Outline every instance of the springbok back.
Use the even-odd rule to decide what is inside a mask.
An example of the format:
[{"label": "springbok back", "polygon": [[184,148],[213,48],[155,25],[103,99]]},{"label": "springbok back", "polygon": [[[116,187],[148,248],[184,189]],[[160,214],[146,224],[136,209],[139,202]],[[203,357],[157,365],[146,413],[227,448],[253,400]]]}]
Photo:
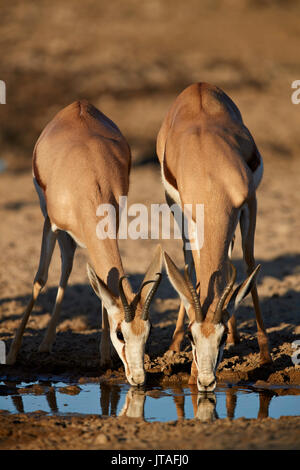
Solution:
[{"label": "springbok back", "polygon": [[[245,296],[251,291],[255,309],[258,329],[258,338],[262,362],[270,362],[267,339],[260,310],[255,282],[259,267],[255,268],[254,251],[254,239],[256,215],[256,190],[263,175],[263,165],[262,158],[250,133],[244,123],[237,107],[223,91],[206,83],[196,83],[185,89],[176,99],[163,122],[157,138],[157,152],[161,167],[162,178],[166,193],[166,198],[169,205],[176,203],[183,209],[186,204],[192,204],[192,213],[189,237],[193,238],[196,232],[196,204],[204,204],[204,242],[201,249],[194,248],[190,251],[186,249],[186,237],[183,233],[185,263],[188,268],[183,276],[167,254],[165,254],[166,267],[171,282],[179,294],[182,300],[175,331],[170,349],[178,352],[183,336],[184,315],[186,310],[190,321],[189,328],[194,355],[191,383],[197,381],[199,390],[214,390],[216,383],[216,368],[221,358],[229,327],[229,342],[237,342],[238,338],[233,317],[228,321],[234,310]],[[249,278],[234,291],[236,271],[229,258],[238,221],[241,226],[243,251]],[[196,276],[196,287],[192,284],[189,274],[194,265]]]},{"label": "springbok back", "polygon": [[46,283],[53,250],[57,239],[61,250],[62,266],[61,276],[54,309],[46,334],[39,350],[50,353],[55,336],[55,331],[65,290],[72,268],[76,245],[86,248],[89,257],[88,274],[92,287],[102,301],[102,330],[100,350],[102,366],[110,362],[110,338],[124,365],[127,378],[132,385],[139,385],[145,382],[144,361],[144,349],[150,330],[149,311],[150,303],[160,282],[162,257],[159,246],[138,293],[133,293],[124,273],[116,237],[99,237],[97,230],[98,218],[98,208],[107,204],[115,210],[116,218],[115,222],[117,234],[119,219],[119,198],[128,194],[131,157],[129,146],[117,126],[102,113],[86,101],[82,100],[73,103],[60,111],[46,127],[37,141],[33,155],[33,171],[34,183],[40,199],[41,208],[45,219],[39,267],[34,281],[32,295],[8,355],[7,363],[11,364],[15,362],[27,321],[38,295]]}]

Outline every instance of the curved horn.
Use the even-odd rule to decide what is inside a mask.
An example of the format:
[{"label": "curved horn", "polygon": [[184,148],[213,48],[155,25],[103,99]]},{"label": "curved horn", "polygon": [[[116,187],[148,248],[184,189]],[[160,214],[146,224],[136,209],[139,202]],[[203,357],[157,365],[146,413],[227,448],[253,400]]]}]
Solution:
[{"label": "curved horn", "polygon": [[148,320],[149,312],[150,305],[153,298],[159,286],[161,280],[162,274],[160,273],[156,273],[157,279],[152,281],[149,281],[154,283],[153,286],[149,292],[144,304],[141,317],[144,321]]},{"label": "curved horn", "polygon": [[[204,316],[202,310],[200,302],[199,297],[190,279],[188,272],[188,265],[185,265],[184,272],[184,274],[185,280],[193,299],[195,311],[195,319],[198,324],[204,320]],[[199,289],[200,287],[200,282],[197,286],[199,285]]]},{"label": "curved horn", "polygon": [[120,297],[124,310],[125,316],[125,320],[126,322],[130,322],[133,320],[134,316],[134,311],[131,306],[130,304],[129,306],[123,287],[123,280],[128,276],[122,276],[119,280],[119,291]]},{"label": "curved horn", "polygon": [[222,319],[222,314],[225,303],[230,293],[231,292],[235,282],[237,273],[236,270],[235,266],[230,262],[232,270],[231,276],[229,281],[223,292],[222,296],[220,298],[215,311],[214,316],[214,323],[220,323]]},{"label": "curved horn", "polygon": [[132,308],[134,312],[136,308],[139,301],[141,297],[141,293],[144,286],[145,287],[147,284],[155,282],[154,280],[150,280],[143,282],[139,290],[136,294],[133,300],[130,305]]}]

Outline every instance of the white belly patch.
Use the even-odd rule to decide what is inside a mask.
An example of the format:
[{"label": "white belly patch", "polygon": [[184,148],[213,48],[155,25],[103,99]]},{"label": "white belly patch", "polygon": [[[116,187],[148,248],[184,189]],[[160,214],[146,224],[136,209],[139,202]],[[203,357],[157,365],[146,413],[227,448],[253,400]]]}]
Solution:
[{"label": "white belly patch", "polygon": [[79,247],[84,248],[86,248],[86,246],[78,239],[71,233],[73,232],[67,231],[68,235],[69,234]]},{"label": "white belly patch", "polygon": [[182,208],[182,206],[179,193],[167,180],[164,174],[163,165],[162,166],[161,171],[162,179],[165,190],[172,200]]}]

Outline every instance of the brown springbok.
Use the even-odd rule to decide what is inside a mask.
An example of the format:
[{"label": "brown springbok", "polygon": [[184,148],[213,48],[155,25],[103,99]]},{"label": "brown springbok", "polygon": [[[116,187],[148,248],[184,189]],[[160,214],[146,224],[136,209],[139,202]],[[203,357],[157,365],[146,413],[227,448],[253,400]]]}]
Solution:
[{"label": "brown springbok", "polygon": [[102,366],[110,361],[110,338],[124,365],[127,379],[133,385],[141,385],[145,382],[144,359],[145,345],[150,332],[149,310],[150,304],[161,279],[162,252],[159,245],[138,293],[134,294],[125,276],[118,247],[117,237],[99,237],[97,226],[99,219],[97,211],[101,204],[109,205],[114,208],[116,215],[116,228],[118,228],[120,212],[119,198],[128,194],[131,157],[129,146],[117,126],[102,113],[86,101],[82,100],[73,103],[60,111],[46,127],[37,141],[33,154],[33,174],[35,187],[39,196],[41,209],[45,217],[39,266],[34,280],[32,295],[7,357],[7,363],[11,365],[15,362],[21,343],[25,327],[35,302],[41,290],[46,284],[50,262],[55,244],[58,239],[62,259],[61,276],[54,308],[51,319],[39,351],[50,352],[55,338],[56,327],[66,286],[71,272],[76,245],[86,248],[93,267],[88,264],[88,276],[93,289],[102,301],[102,331],[100,349]]},{"label": "brown springbok", "polygon": [[[184,205],[191,204],[192,210],[189,237],[195,240],[196,226],[196,204],[204,204],[204,242],[202,247],[186,250],[187,235],[183,232],[184,252],[186,270],[183,276],[168,255],[165,255],[166,268],[170,281],[181,297],[181,304],[170,350],[179,351],[184,332],[184,320],[185,310],[189,318],[189,335],[192,343],[193,355],[190,383],[197,382],[199,391],[212,391],[216,385],[216,369],[221,358],[228,331],[228,342],[235,343],[238,339],[233,313],[243,298],[251,291],[256,317],[261,364],[271,362],[267,337],[261,313],[255,281],[260,265],[255,268],[254,249],[254,239],[256,220],[256,190],[263,175],[263,165],[262,158],[248,129],[244,124],[238,108],[222,90],[206,83],[196,83],[185,89],[177,98],[167,114],[160,129],[157,140],[157,153],[161,165],[162,177],[169,206],[176,204],[183,210]],[[233,289],[236,276],[236,270],[229,260],[235,232],[239,221],[241,229],[243,254],[249,276],[244,283]],[[196,287],[191,283],[190,272],[195,267]]]}]

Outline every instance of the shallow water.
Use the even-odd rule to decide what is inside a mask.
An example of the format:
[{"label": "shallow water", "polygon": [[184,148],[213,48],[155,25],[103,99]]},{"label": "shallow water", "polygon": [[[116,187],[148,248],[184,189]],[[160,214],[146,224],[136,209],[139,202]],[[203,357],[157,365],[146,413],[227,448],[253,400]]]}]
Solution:
[{"label": "shallow water", "polygon": [[42,411],[51,415],[86,414],[96,414],[104,416],[128,416],[142,418],[148,421],[171,421],[179,419],[191,419],[195,418],[205,421],[210,421],[228,417],[233,419],[242,417],[249,418],[292,416],[300,415],[300,387],[260,390],[250,386],[241,387],[226,385],[217,387],[215,392],[207,395],[198,394],[197,389],[193,387],[176,385],[172,388],[155,387],[142,389],[131,388],[128,384],[119,384],[109,385],[105,383],[69,384],[62,382],[41,381],[37,382],[1,382],[0,384],[0,409],[13,413],[23,412],[28,413]]}]

